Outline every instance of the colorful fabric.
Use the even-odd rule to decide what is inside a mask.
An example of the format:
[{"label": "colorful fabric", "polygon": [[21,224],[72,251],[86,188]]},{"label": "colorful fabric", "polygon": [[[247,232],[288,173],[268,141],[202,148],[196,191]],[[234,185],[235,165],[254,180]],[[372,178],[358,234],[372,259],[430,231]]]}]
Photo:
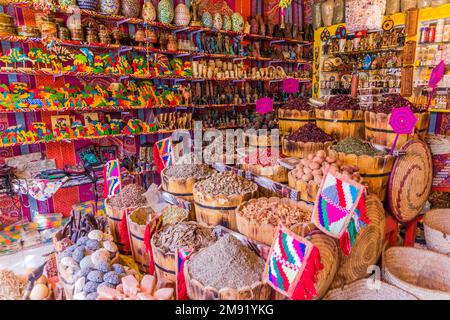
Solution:
[{"label": "colorful fabric", "polygon": [[121,190],[121,178],[120,167],[118,159],[112,160],[107,162],[104,167],[104,192],[103,197],[106,198],[119,194]]},{"label": "colorful fabric", "polygon": [[309,300],[317,296],[315,285],[317,278],[317,274],[323,267],[320,261],[320,254],[317,248],[310,242],[306,239],[292,232],[280,224],[275,236],[266,264],[263,278],[272,288],[294,300]]},{"label": "colorful fabric", "polygon": [[144,243],[146,251],[149,253],[149,267],[148,274],[153,275],[154,275],[155,271],[154,261],[152,248],[150,244],[151,239],[153,235],[156,231],[158,231],[162,224],[162,215],[156,215],[152,220],[151,224],[147,224],[144,234]]},{"label": "colorful fabric", "polygon": [[190,255],[193,251],[188,249],[178,249],[177,251],[177,255],[176,284],[176,288],[177,300],[189,300],[188,293],[187,295],[186,283],[184,275],[184,270],[185,264],[188,259]]},{"label": "colorful fabric", "polygon": [[171,139],[170,137],[157,141],[154,145],[154,155],[155,163],[157,168],[157,172],[159,173],[166,167],[172,165],[173,161],[173,156]]},{"label": "colorful fabric", "polygon": [[[45,201],[51,198],[69,178],[65,176],[64,178],[57,180],[40,179],[36,179],[18,180],[20,184],[20,190],[19,188],[21,194],[27,194],[39,201]],[[24,186],[22,182],[26,183]]]},{"label": "colorful fabric", "polygon": [[365,199],[365,187],[362,185],[353,181],[338,173],[335,174],[328,172],[325,177],[319,192],[312,216],[312,221],[321,231],[334,238],[340,239],[340,244],[344,254],[348,255],[355,241],[356,236],[360,231],[360,229],[370,222],[366,216]]}]

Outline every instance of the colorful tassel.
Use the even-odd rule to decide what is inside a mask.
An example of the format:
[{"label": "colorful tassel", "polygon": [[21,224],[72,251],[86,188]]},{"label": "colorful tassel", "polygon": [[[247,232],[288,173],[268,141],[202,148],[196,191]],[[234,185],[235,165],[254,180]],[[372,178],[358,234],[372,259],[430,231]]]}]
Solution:
[{"label": "colorful tassel", "polygon": [[119,226],[119,232],[123,246],[123,250],[125,253],[129,253],[130,247],[130,243],[128,231],[127,221],[126,217],[127,215],[126,210],[123,214],[122,219]]},{"label": "colorful tassel", "polygon": [[340,239],[340,247],[344,255],[349,255],[351,251],[351,244],[349,234],[347,229],[342,235]]},{"label": "colorful tassel", "polygon": [[314,246],[312,249],[307,261],[305,268],[297,285],[291,297],[292,300],[311,300],[317,296],[317,292],[315,286],[317,279],[318,274],[323,268],[320,257],[320,253],[318,249]]},{"label": "colorful tassel", "polygon": [[152,249],[150,243],[151,238],[152,234],[151,231],[150,224],[147,224],[144,234],[144,243],[146,251],[149,253],[149,265],[148,274],[153,275],[155,271],[153,254]]}]

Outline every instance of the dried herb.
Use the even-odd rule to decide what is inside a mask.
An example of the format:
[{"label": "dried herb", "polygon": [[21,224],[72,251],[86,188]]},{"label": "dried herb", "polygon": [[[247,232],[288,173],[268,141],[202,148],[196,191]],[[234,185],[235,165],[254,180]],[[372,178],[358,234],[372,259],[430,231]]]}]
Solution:
[{"label": "dried herb", "polygon": [[322,109],[331,110],[359,110],[361,109],[359,104],[358,103],[357,99],[355,99],[348,95],[338,95],[331,97],[327,103],[322,107],[321,106]]},{"label": "dried herb", "polygon": [[403,97],[399,94],[391,94],[380,104],[374,106],[372,110],[373,112],[377,113],[381,113],[388,114],[392,113],[393,109],[397,108],[406,107],[410,107],[412,111],[416,113],[420,112],[424,112],[424,110],[421,110],[417,108],[409,101]]},{"label": "dried herb", "polygon": [[314,110],[313,106],[309,103],[309,99],[304,97],[299,97],[297,98],[288,100],[280,109],[296,110],[303,111],[309,111]]},{"label": "dried herb", "polygon": [[352,137],[348,137],[336,144],[333,149],[338,152],[342,152],[348,154],[354,154],[358,156],[365,155],[372,156],[376,156],[388,154],[384,151],[376,149],[372,144],[363,141]]}]

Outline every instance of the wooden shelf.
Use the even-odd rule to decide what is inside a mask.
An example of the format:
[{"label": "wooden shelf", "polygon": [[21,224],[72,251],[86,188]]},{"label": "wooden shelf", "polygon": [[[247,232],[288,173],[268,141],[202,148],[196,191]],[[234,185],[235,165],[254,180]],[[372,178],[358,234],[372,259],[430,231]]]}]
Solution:
[{"label": "wooden shelf", "polygon": [[430,109],[428,110],[432,113],[450,113],[450,109]]}]

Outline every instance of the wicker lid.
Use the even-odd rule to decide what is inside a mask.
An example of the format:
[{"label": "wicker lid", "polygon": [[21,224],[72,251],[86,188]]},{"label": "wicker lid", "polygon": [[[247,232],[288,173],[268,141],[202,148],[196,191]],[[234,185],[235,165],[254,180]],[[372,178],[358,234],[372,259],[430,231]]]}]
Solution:
[{"label": "wicker lid", "polygon": [[390,212],[401,222],[406,223],[414,219],[422,210],[427,200],[431,190],[432,178],[432,162],[430,150],[426,144],[419,140],[410,140],[401,148],[400,152],[405,154],[398,157],[395,163],[390,177],[388,193],[388,200]]}]

